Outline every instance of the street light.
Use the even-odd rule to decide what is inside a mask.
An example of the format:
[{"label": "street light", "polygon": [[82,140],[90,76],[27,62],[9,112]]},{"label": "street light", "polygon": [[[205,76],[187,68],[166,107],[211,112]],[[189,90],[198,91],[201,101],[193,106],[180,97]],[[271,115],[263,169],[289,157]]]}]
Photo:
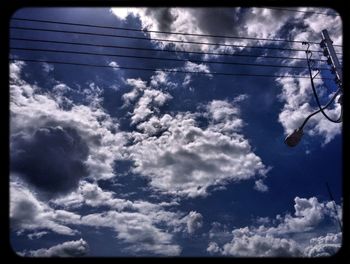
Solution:
[{"label": "street light", "polygon": [[[324,112],[322,111],[327,108],[335,99],[338,94],[340,93],[341,89],[338,89],[336,92],[327,104],[323,107],[307,116],[300,127],[297,129],[296,129],[290,134],[286,137],[284,142],[290,147],[293,147],[297,145],[300,141],[303,135],[303,129],[306,124],[310,118],[320,112]],[[338,120],[335,121],[337,122],[341,122],[342,118],[342,112]],[[341,95],[338,100],[338,103],[342,103]]]},{"label": "street light", "polygon": [[284,142],[290,147],[293,147],[297,145],[300,141],[303,135],[303,131],[302,128],[297,128],[299,129],[295,129],[294,132],[287,136]]},{"label": "street light", "polygon": [[[319,68],[314,76],[313,76],[312,72],[315,61],[311,59],[313,53],[309,50],[310,44],[307,42],[303,42],[302,45],[308,45],[306,52],[305,50],[306,55],[308,68],[311,82],[312,90],[318,106],[319,110],[316,111],[307,116],[301,126],[293,131],[291,134],[286,137],[284,142],[290,147],[294,147],[300,142],[303,135],[303,129],[309,119],[314,115],[320,112],[330,121],[334,123],[341,123],[342,121],[343,107],[341,107],[341,113],[339,119],[334,119],[328,116],[324,111],[335,99],[338,94],[342,92],[341,77],[341,72],[336,71],[340,68],[339,63],[332,45],[326,42],[331,42],[331,41],[326,30],[321,32],[323,33],[324,39],[319,45],[324,49],[323,53],[327,58],[327,63],[332,66],[332,73],[336,73],[336,81],[339,87],[337,91],[326,105],[322,107],[319,100],[313,80],[320,72]],[[342,93],[338,99],[338,103],[342,104]],[[333,64],[333,59],[336,63],[336,65]],[[328,49],[331,48],[331,51]]]}]

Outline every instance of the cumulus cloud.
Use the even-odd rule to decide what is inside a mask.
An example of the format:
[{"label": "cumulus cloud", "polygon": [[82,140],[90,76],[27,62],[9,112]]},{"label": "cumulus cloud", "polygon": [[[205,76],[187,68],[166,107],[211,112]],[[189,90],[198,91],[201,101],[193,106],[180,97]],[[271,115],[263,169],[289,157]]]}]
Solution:
[{"label": "cumulus cloud", "polygon": [[187,224],[187,228],[189,233],[192,234],[198,229],[202,227],[203,223],[203,217],[200,213],[193,211],[191,211],[188,216]]},{"label": "cumulus cloud", "polygon": [[200,113],[191,113],[187,112],[174,115],[165,114],[161,117],[153,116],[149,120],[138,125],[141,132],[132,132],[134,144],[129,147],[130,154],[129,158],[133,160],[135,165],[133,171],[150,179],[151,186],[159,191],[175,195],[194,197],[207,195],[208,186],[224,185],[228,182],[249,179],[257,174],[266,174],[266,169],[260,158],[252,152],[248,141],[239,132],[243,123],[238,114],[239,110],[233,105],[228,102],[214,100],[207,105],[206,112],[201,116],[206,116],[210,121],[207,128],[200,128],[196,120]]},{"label": "cumulus cloud", "polygon": [[340,233],[329,233],[325,236],[322,236],[310,239],[310,244],[311,245],[306,248],[305,249],[304,254],[309,257],[327,257],[336,254],[341,247],[342,241],[342,234]]},{"label": "cumulus cloud", "polygon": [[131,120],[132,120],[131,124],[136,124],[146,119],[151,115],[154,113],[159,111],[159,107],[163,105],[168,100],[173,97],[167,93],[152,89],[147,89],[140,98],[137,103],[132,114]]},{"label": "cumulus cloud", "polygon": [[36,250],[25,251],[22,255],[26,256],[35,257],[82,257],[87,255],[89,251],[89,247],[87,242],[83,239],[79,239],[81,240],[69,241],[65,242],[61,244],[56,245],[49,248],[44,248]]},{"label": "cumulus cloud", "polygon": [[[80,215],[63,210],[54,210],[45,203],[37,199],[35,194],[32,192],[24,185],[18,181],[14,182],[10,181],[10,212],[11,228],[20,232],[24,230],[39,231],[47,230],[63,235],[74,235],[78,232],[72,229],[66,225],[67,222],[72,223],[77,223],[80,218]],[[42,232],[32,236],[40,236],[46,234]]]},{"label": "cumulus cloud", "polygon": [[[159,255],[173,256],[181,254],[181,247],[174,242],[174,233],[185,231],[189,221],[193,221],[190,227],[192,231],[200,227],[200,214],[192,212],[188,215],[180,212],[174,212],[163,209],[171,204],[165,202],[157,204],[141,200],[131,201],[117,198],[113,192],[104,191],[95,184],[83,183],[76,192],[62,198],[50,200],[50,204],[54,209],[43,201],[38,200],[35,194],[30,191],[27,187],[19,182],[14,182],[11,182],[11,197],[10,212],[11,228],[19,232],[28,231],[32,231],[31,238],[37,238],[47,234],[48,231],[63,235],[75,235],[79,232],[68,227],[72,225],[77,227],[84,226],[89,226],[93,228],[109,228],[115,231],[118,239],[126,243],[126,249],[132,252],[142,254],[148,253]],[[66,210],[72,208],[81,207],[82,203],[93,207],[100,208],[106,206],[111,208],[100,213],[92,213],[84,215],[80,215]],[[45,254],[43,250],[32,252],[34,257]],[[65,209],[57,209],[62,207]]]},{"label": "cumulus cloud", "polygon": [[[215,254],[235,256],[272,257],[301,256],[306,257],[329,256],[335,253],[341,247],[341,233],[334,234],[330,233],[325,236],[321,235],[324,227],[320,228],[323,220],[332,216],[327,205],[331,202],[319,202],[314,196],[308,199],[304,198],[295,197],[294,202],[294,206],[295,212],[293,216],[289,213],[283,216],[277,215],[275,219],[263,218],[260,217],[256,222],[260,226],[248,226],[234,229],[231,234],[232,239],[228,242],[221,242],[222,233],[227,239],[227,232],[222,232],[219,224],[214,225],[216,228],[211,230],[211,239],[217,241],[210,241],[207,250],[210,254]],[[305,243],[305,237],[311,237],[310,241]],[[331,226],[327,228],[335,228],[335,226]]]},{"label": "cumulus cloud", "polygon": [[[328,15],[294,12],[264,8],[237,8],[233,9],[227,8],[133,8],[126,9],[112,8],[112,12],[121,19],[125,19],[125,13],[131,14],[139,18],[143,29],[192,33],[197,34],[217,35],[217,31],[222,35],[238,35],[256,38],[281,38],[282,34],[285,39],[316,42],[321,42],[321,31],[326,28],[332,28],[330,36],[335,45],[342,45],[342,24],[340,16],[333,16],[332,10],[325,8],[321,12]],[[310,105],[312,101],[310,79],[276,79],[276,84],[283,87],[282,100],[286,102],[279,116],[279,121],[283,127],[286,135],[300,126],[306,116],[317,109]],[[160,37],[169,40],[208,42],[227,44],[272,46],[272,44],[263,40],[256,41],[225,38],[226,37],[216,38],[208,36],[191,36],[183,35],[159,34],[151,32],[147,34],[152,38]],[[341,125],[331,123],[319,114],[311,119],[306,130],[309,136],[319,135],[323,137],[323,144],[327,144],[337,135],[341,133]],[[204,45],[192,45],[184,43],[172,43],[177,49],[186,50],[196,50],[207,51],[211,50],[235,52],[244,49],[242,48],[223,47]],[[198,65],[188,62],[184,68],[188,70],[206,72],[205,65]],[[340,116],[340,105],[336,104],[329,112],[330,116]],[[300,57],[300,53],[293,51],[282,51],[284,57]],[[290,48],[299,49],[304,48],[300,42],[289,43]],[[286,60],[282,63],[291,65],[300,64],[300,60]],[[186,87],[190,84],[191,77],[187,75],[182,85]],[[161,47],[167,47],[169,42],[153,41]],[[321,53],[314,52],[313,59],[323,59]],[[277,74],[294,74],[289,70],[284,70]],[[299,8],[300,10],[313,12],[314,8]],[[306,87],[307,94],[302,92]],[[285,43],[278,43],[278,45],[285,45]],[[305,31],[305,27],[310,29]]]},{"label": "cumulus cloud", "polygon": [[[310,105],[311,100],[314,100],[312,92],[311,84],[309,79],[284,78],[280,78],[276,81],[282,88],[282,92],[279,96],[279,99],[285,103],[279,115],[279,121],[284,128],[286,135],[289,134],[299,127],[300,127],[306,117],[313,112],[317,110],[317,108]],[[341,133],[341,125],[339,124],[329,122],[321,113],[312,117],[308,122],[305,128],[305,132],[310,135],[321,135],[324,139],[324,144],[328,143],[337,135]],[[335,119],[339,116],[341,109],[341,104],[335,103],[333,107],[326,111],[328,115]],[[318,90],[322,89],[322,82],[319,80],[315,80],[315,84],[318,86]]]},{"label": "cumulus cloud", "polygon": [[[56,99],[58,91],[67,90],[66,85],[60,84],[55,85],[52,91],[43,92],[40,87],[28,83],[21,79],[21,69],[24,64],[15,62],[11,63],[10,98],[11,160],[13,168],[25,175],[32,172],[28,178],[32,183],[34,178],[41,178],[34,183],[43,184],[50,178],[56,180],[51,182],[52,189],[59,188],[64,191],[70,190],[77,186],[78,179],[86,176],[96,179],[106,179],[114,177],[114,160],[122,158],[123,146],[126,142],[125,135],[119,131],[117,122],[107,114],[100,105],[100,97],[101,89],[92,83],[88,88],[81,89],[81,97],[86,99],[87,105],[81,104],[73,104],[67,109],[61,107]],[[32,168],[26,166],[29,160],[33,160]],[[64,170],[52,170],[56,165]],[[67,98],[61,93],[60,98]],[[57,177],[51,175],[56,173]],[[29,152],[34,155],[29,156]]]},{"label": "cumulus cloud", "polygon": [[[207,195],[208,186],[224,185],[228,182],[249,179],[258,174],[265,175],[266,169],[260,158],[252,152],[248,141],[239,132],[243,126],[243,122],[239,115],[238,103],[246,97],[241,96],[236,101],[230,102],[223,100],[213,100],[203,107],[205,112],[199,113],[182,112],[176,113],[166,113],[162,115],[158,112],[160,106],[170,99],[170,95],[146,86],[144,81],[131,79],[126,82],[135,87],[123,98],[127,103],[134,102],[134,108],[131,119],[133,124],[137,122],[137,131],[130,132],[130,140],[134,143],[128,147],[129,157],[134,163],[132,171],[150,179],[150,185],[156,190],[169,194],[193,197]],[[208,119],[209,125],[205,128],[200,127],[195,120],[200,116]],[[152,79],[154,85],[159,82]]]},{"label": "cumulus cloud", "polygon": [[76,188],[80,179],[88,175],[87,166],[83,163],[87,160],[88,154],[88,146],[79,135],[76,130],[68,127],[53,126],[39,127],[32,135],[21,133],[16,134],[11,137],[13,151],[11,153],[11,170],[21,175],[32,184],[39,189],[50,195],[66,193]]},{"label": "cumulus cloud", "polygon": [[111,208],[116,210],[121,211],[128,208],[133,208],[133,204],[131,201],[115,197],[115,193],[110,191],[105,191],[100,188],[97,183],[89,183],[85,181],[81,181],[76,191],[71,193],[68,195],[54,199],[49,200],[58,206],[62,205],[66,208],[79,208],[84,204],[93,207],[107,206]]},{"label": "cumulus cloud", "polygon": [[250,256],[261,257],[273,257],[280,256],[278,257],[295,256],[300,256],[301,252],[296,242],[290,239],[281,238],[277,238],[267,235],[259,235],[252,232],[247,228],[235,229],[233,232],[233,238],[231,242],[224,245],[222,252],[223,255],[238,256],[242,256],[246,257]]},{"label": "cumulus cloud", "polygon": [[[311,86],[310,79],[282,78],[277,78],[276,82],[278,86],[282,87],[282,92],[279,96],[280,100],[285,103],[279,115],[279,121],[282,125],[286,135],[290,133],[300,126],[305,118],[311,113],[319,109],[312,104],[314,100]],[[341,17],[331,15],[327,16],[318,14],[310,14],[304,17],[301,17],[296,20],[293,28],[290,32],[290,38],[305,41],[319,42],[322,38],[321,33],[322,29],[333,28],[329,31],[330,37],[335,45],[342,45],[342,26]],[[317,135],[323,137],[323,145],[329,143],[337,135],[341,134],[341,125],[329,122],[322,114],[317,114],[311,118],[305,128],[305,132],[310,136]],[[326,102],[330,99],[322,95],[330,92],[326,88],[325,90],[323,81],[315,79],[316,89],[321,96],[322,101]],[[340,104],[336,103],[325,112],[334,119],[340,116],[341,109]],[[313,52],[312,59],[326,59],[321,53]],[[298,52],[289,52],[285,54],[292,57],[301,57]],[[283,63],[296,64],[301,61],[293,60],[288,60]],[[307,47],[304,46],[301,47],[299,43],[294,43],[292,47],[298,49]],[[293,74],[289,71],[284,70],[279,73],[286,74]],[[302,76],[308,76],[308,72],[306,71],[301,73]],[[316,64],[316,67],[324,67],[324,64]],[[303,30],[305,26],[311,29],[307,31]],[[322,11],[325,13],[330,9],[326,9]],[[324,77],[322,71],[319,76]],[[312,50],[316,46],[311,46]]]},{"label": "cumulus cloud", "polygon": [[[109,211],[99,214],[91,214],[82,217],[81,221],[83,225],[98,227],[106,227],[113,228],[117,233],[117,238],[129,244],[128,249],[137,253],[152,252],[153,254],[171,256],[179,255],[181,251],[181,247],[172,241],[173,235],[156,227],[152,221],[153,219],[145,214],[137,212],[123,212]],[[163,219],[157,220],[162,222]]]},{"label": "cumulus cloud", "polygon": [[[150,38],[160,38],[168,40],[194,41],[208,43],[239,44],[246,44],[250,41],[239,39],[235,39],[223,37],[211,37],[207,35],[217,35],[228,36],[236,35],[265,38],[270,37],[274,37],[281,31],[283,27],[294,15],[289,12],[285,12],[260,8],[244,9],[240,8],[146,8],[112,8],[111,10],[119,19],[126,19],[126,14],[131,14],[139,18],[142,24],[142,29],[151,30],[181,32],[196,34],[204,34],[207,36],[195,36],[163,34],[148,32]],[[219,46],[202,44],[200,45],[192,45],[184,43],[171,43],[178,49],[187,50],[206,51],[220,48]],[[162,47],[166,47],[169,42],[153,41]],[[230,49],[234,52],[234,47]]]},{"label": "cumulus cloud", "polygon": [[220,252],[221,251],[220,248],[216,242],[210,242],[206,250],[211,254],[216,254]]}]

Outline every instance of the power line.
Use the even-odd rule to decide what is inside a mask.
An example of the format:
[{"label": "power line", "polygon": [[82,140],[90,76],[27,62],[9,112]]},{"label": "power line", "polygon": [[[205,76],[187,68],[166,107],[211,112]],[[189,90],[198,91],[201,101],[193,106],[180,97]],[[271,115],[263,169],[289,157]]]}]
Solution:
[{"label": "power line", "polygon": [[[98,28],[113,29],[127,31],[131,31],[147,33],[157,33],[173,35],[183,35],[188,36],[207,37],[220,38],[235,39],[245,39],[254,40],[273,41],[280,42],[299,43],[303,43],[304,41],[295,40],[291,40],[271,38],[257,38],[251,37],[235,36],[217,35],[205,34],[189,33],[181,32],[165,31],[151,30],[147,30],[132,28],[128,28],[112,26],[107,26],[78,23],[68,22],[57,21],[37,19],[19,18],[12,18],[12,20],[24,21],[37,22],[55,24],[67,25],[80,26]],[[319,42],[309,42],[310,44],[314,44],[319,45]]]},{"label": "power line", "polygon": [[[285,11],[296,12],[307,13],[318,14],[328,16],[329,14],[324,13],[320,12],[310,11],[305,11],[292,9],[284,8],[276,8],[268,7],[264,7],[265,9],[280,10]],[[330,14],[334,16],[338,16],[340,15]]]},{"label": "power line", "polygon": [[[300,51],[304,52],[306,50],[300,49],[283,48],[277,47],[269,47],[257,46],[245,45],[225,44],[221,44],[209,42],[186,41],[180,40],[171,40],[155,38],[140,37],[134,36],[130,36],[110,34],[94,33],[90,32],[72,31],[52,29],[48,29],[28,27],[23,27],[13,26],[9,28],[12,29],[26,30],[35,31],[43,31],[48,32],[67,33],[74,34],[89,35],[96,36],[113,37],[120,38],[135,39],[155,41],[159,41],[175,43],[192,44],[197,44],[213,46],[236,47],[250,48],[263,49],[280,50],[300,52]],[[311,50],[309,51],[321,53],[324,51],[320,50]]]},{"label": "power line", "polygon": [[[112,66],[82,63],[72,62],[53,61],[49,60],[39,60],[20,58],[9,58],[10,61],[36,62],[41,63],[61,64],[68,65],[84,66],[104,68],[125,69],[129,70],[150,71],[160,71],[172,73],[196,74],[205,75],[216,75],[229,76],[246,77],[250,76],[251,77],[262,77],[285,78],[299,78],[308,79],[308,76],[290,75],[277,75],[259,74],[237,73],[214,72],[200,72],[190,71],[178,70],[166,69],[144,68],[131,67],[119,66]],[[332,80],[332,78],[315,78],[317,79],[328,80]]]},{"label": "power line", "polygon": [[[203,63],[216,64],[220,64],[242,66],[268,67],[284,68],[305,69],[307,68],[304,66],[291,66],[285,65],[267,64],[245,63],[234,62],[216,61],[199,60],[185,59],[170,58],[166,58],[147,56],[138,56],[132,55],[114,54],[104,53],[86,52],[74,51],[60,50],[46,49],[28,48],[10,47],[10,49],[15,50],[34,51],[47,52],[60,53],[71,54],[88,55],[103,56],[118,57],[138,59],[147,59],[158,60],[169,61],[188,62]],[[318,68],[321,70],[330,70],[327,68]]]},{"label": "power line", "polygon": [[[178,53],[191,54],[208,55],[212,55],[240,57],[247,57],[277,59],[303,60],[308,60],[305,58],[292,57],[284,56],[272,56],[268,55],[246,54],[235,54],[215,52],[203,52],[189,51],[173,50],[167,49],[147,48],[135,47],[115,45],[91,44],[93,43],[82,43],[62,41],[35,39],[21,38],[11,37],[10,40],[15,40],[35,42],[39,42],[59,44],[63,44],[76,45],[96,47],[110,48],[114,48],[134,50],[155,51],[165,52]],[[321,60],[314,60],[319,61],[325,62],[328,60]]]}]

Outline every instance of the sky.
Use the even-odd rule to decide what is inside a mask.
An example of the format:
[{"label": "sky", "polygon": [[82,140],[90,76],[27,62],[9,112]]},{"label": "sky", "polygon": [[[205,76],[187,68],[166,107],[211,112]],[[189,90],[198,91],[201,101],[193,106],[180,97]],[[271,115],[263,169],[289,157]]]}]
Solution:
[{"label": "sky", "polygon": [[[310,119],[304,129],[304,135],[298,146],[291,148],[284,143],[285,137],[299,127],[307,115],[318,109],[313,96],[306,62],[305,53],[306,46],[299,42],[271,41],[265,39],[321,42],[321,30],[327,29],[334,45],[342,45],[342,20],[332,9],[298,8],[300,12],[263,8],[26,8],[18,10],[12,17],[11,26],[126,36],[130,38],[10,28],[10,39],[11,54],[10,69],[10,244],[18,255],[33,257],[145,256],[304,257],[332,256],[340,249],[342,238],[339,222],[342,218],[342,126],[328,121],[320,113]],[[315,82],[322,103],[328,102],[337,89],[332,73],[327,69],[321,70]],[[13,18],[45,20],[131,29],[138,29],[133,31],[19,20]],[[337,100],[326,113],[335,118],[339,115],[341,107]],[[40,49],[107,54],[97,55],[27,50]],[[30,41],[28,39],[91,44],[96,46]],[[53,63],[49,61],[102,65],[107,67],[96,67]],[[178,61],[122,57],[122,55],[174,59]],[[229,64],[233,62],[244,64],[274,64],[278,67]],[[313,59],[326,59],[320,52],[312,52]],[[219,75],[215,73],[243,73],[251,76]],[[329,67],[325,62],[318,62],[315,67]],[[180,32],[200,35],[171,34],[163,32]],[[334,202],[330,197],[325,183],[331,188]],[[311,44],[310,49],[321,50],[318,44]],[[235,56],[216,55],[212,53],[227,53]],[[238,36],[246,38],[231,38],[227,36]],[[341,54],[341,46],[335,49]],[[263,78],[255,75],[271,75]],[[24,59],[43,61],[31,62]]]}]

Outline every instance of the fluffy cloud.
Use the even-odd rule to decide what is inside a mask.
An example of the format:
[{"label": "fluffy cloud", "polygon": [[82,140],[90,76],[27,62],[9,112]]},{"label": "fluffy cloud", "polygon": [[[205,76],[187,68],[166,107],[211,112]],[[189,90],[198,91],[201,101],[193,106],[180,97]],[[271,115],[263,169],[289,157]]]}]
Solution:
[{"label": "fluffy cloud", "polygon": [[42,191],[51,195],[66,193],[76,188],[80,179],[88,175],[87,167],[84,163],[87,159],[88,153],[88,149],[87,145],[78,134],[76,130],[69,127],[63,128],[59,126],[45,126],[34,131],[33,135],[21,133],[16,134],[11,137],[13,151],[11,153],[11,170],[24,176],[29,182]]},{"label": "fluffy cloud", "polygon": [[168,93],[164,93],[160,91],[152,89],[147,89],[140,98],[137,103],[132,114],[131,120],[132,120],[131,124],[136,124],[140,122],[141,121],[143,121],[148,117],[154,113],[159,111],[158,107],[163,106],[165,102],[171,98],[172,98]]},{"label": "fluffy cloud", "polygon": [[133,208],[133,203],[128,200],[116,198],[114,193],[109,191],[105,191],[100,188],[96,183],[89,183],[85,181],[81,181],[76,191],[72,192],[68,195],[54,199],[50,200],[50,201],[58,206],[62,205],[66,208],[79,208],[84,204],[92,207],[107,206],[111,208],[116,210],[121,211],[128,208]]},{"label": "fluffy cloud", "polygon": [[310,246],[309,246],[305,249],[304,254],[309,257],[326,257],[331,256],[337,253],[337,251],[341,248],[342,238],[342,234],[340,233],[335,234],[333,233],[329,233],[325,236],[322,236],[310,239]]},{"label": "fluffy cloud", "polygon": [[[265,175],[266,169],[260,158],[252,152],[248,141],[238,133],[243,124],[239,116],[239,109],[234,105],[226,101],[213,100],[205,108],[205,113],[191,113],[187,112],[174,115],[165,114],[161,117],[153,116],[147,121],[140,123],[137,127],[141,132],[133,132],[132,136],[134,144],[129,147],[130,154],[129,158],[133,160],[135,165],[133,171],[150,179],[151,186],[161,192],[165,192],[170,194],[191,197],[207,195],[208,186],[223,185],[230,181],[236,181],[253,178],[258,173]],[[207,118],[209,122],[208,128],[201,128],[197,123],[196,119],[200,115]]]},{"label": "fluffy cloud", "polygon": [[82,224],[95,227],[107,227],[115,229],[117,233],[117,238],[129,244],[128,250],[138,253],[150,252],[154,254],[172,256],[179,255],[181,251],[181,247],[173,243],[172,240],[173,235],[156,227],[152,221],[152,217],[149,217],[145,214],[137,212],[124,212],[120,213],[115,211],[110,211],[100,214],[92,214],[84,216],[81,220]]},{"label": "fluffy cloud", "polygon": [[[88,89],[81,89],[81,97],[86,99],[86,105],[82,104],[78,105],[72,104],[67,109],[59,104],[59,100],[69,99],[60,91],[69,89],[63,84],[54,85],[52,92],[43,90],[22,80],[20,76],[23,63],[14,62],[10,65],[11,75],[10,85],[11,141],[11,161],[14,169],[24,174],[33,173],[26,178],[32,183],[34,178],[40,178],[40,184],[44,184],[46,178],[57,180],[52,182],[50,188],[60,188],[64,191],[68,191],[77,187],[78,179],[86,176],[96,179],[106,179],[114,177],[114,160],[122,158],[123,146],[126,142],[125,135],[119,131],[117,123],[103,109],[100,105],[100,97],[101,89],[94,84],[90,84]],[[33,163],[31,171],[26,165],[30,151]],[[65,175],[50,176],[49,173],[60,173]],[[50,170],[60,165],[63,170]],[[41,164],[45,158],[47,169]],[[34,153],[40,149],[40,153]]]},{"label": "fluffy cloud", "polygon": [[34,257],[82,257],[87,255],[89,251],[89,247],[87,242],[85,240],[81,239],[80,240],[72,241],[68,241],[61,244],[56,245],[49,248],[44,248],[36,250],[26,251],[20,255]]},{"label": "fluffy cloud", "polygon": [[191,211],[188,216],[187,225],[188,231],[191,235],[192,234],[198,229],[202,227],[203,223],[203,217],[200,213],[193,211]]},{"label": "fluffy cloud", "polygon": [[[239,8],[232,9],[230,8],[135,8],[112,8],[111,10],[119,19],[126,19],[126,14],[130,14],[139,18],[142,24],[142,28],[148,30],[182,32],[196,34],[204,34],[208,36],[173,35],[164,33],[148,33],[151,38],[160,38],[168,40],[187,41],[194,41],[207,43],[238,44],[244,45],[251,41],[221,37],[211,37],[207,35],[218,35],[217,31],[223,36],[239,35],[244,36],[265,38],[269,37],[273,38],[282,30],[285,24],[293,18],[292,12],[287,12],[258,8],[245,9]],[[207,51],[220,48],[219,46],[200,44],[193,45],[185,43],[175,43],[171,43],[178,49],[186,50]],[[169,46],[168,42],[160,41],[153,41],[161,47]],[[233,51],[238,48],[226,48]]]},{"label": "fluffy cloud", "polygon": [[220,249],[217,243],[213,242],[210,242],[206,250],[211,254],[216,254],[220,252]]},{"label": "fluffy cloud", "polygon": [[[319,109],[311,105],[314,100],[311,86],[310,79],[278,78],[276,82],[278,86],[282,87],[282,92],[279,96],[280,100],[285,103],[279,115],[279,121],[282,125],[286,135],[290,133],[300,126],[305,118],[311,113]],[[332,28],[329,32],[330,37],[335,45],[342,45],[342,24],[340,16],[335,17],[331,15],[327,17],[319,14],[313,14],[296,20],[294,28],[290,32],[290,38],[300,40],[314,42],[318,42],[322,39],[321,32],[323,29]],[[341,133],[341,125],[330,122],[320,113],[311,118],[305,128],[305,132],[310,136],[318,135],[323,137],[323,144],[327,144],[337,135]],[[323,102],[326,102],[330,99],[321,95],[329,93],[329,89],[325,89],[323,81],[315,79],[316,89],[321,96]],[[340,115],[341,109],[340,104],[336,103],[326,111],[329,116],[335,119]],[[312,59],[326,59],[321,53],[313,52]],[[290,52],[284,54],[293,57],[303,57],[297,52]],[[302,46],[298,43],[294,43],[292,47],[298,49],[302,48],[306,50],[306,46]],[[296,64],[301,61],[293,60],[283,62],[290,64]],[[315,67],[325,67],[325,63],[318,63]],[[289,71],[284,70],[280,72],[286,74],[293,74]],[[305,71],[300,74],[303,76],[308,76],[308,72]],[[306,31],[302,29],[306,26],[311,30]],[[312,44],[310,49],[317,49]],[[320,77],[325,77],[321,71]]]},{"label": "fluffy cloud", "polygon": [[261,192],[267,192],[268,190],[268,186],[264,184],[262,180],[260,179],[256,181],[255,182],[254,189],[255,189]]},{"label": "fluffy cloud", "polygon": [[[63,210],[55,210],[53,209],[43,202],[38,200],[34,194],[29,189],[19,182],[10,182],[10,212],[11,228],[20,232],[26,230],[32,231],[43,230],[48,230],[63,235],[74,235],[78,232],[72,229],[66,225],[67,222],[72,223],[76,223],[80,220],[80,215]],[[45,235],[42,232],[41,235]]]},{"label": "fluffy cloud", "polygon": [[[16,230],[20,233],[24,231],[35,231],[30,234],[31,238],[43,236],[49,231],[64,235],[75,235],[79,232],[68,227],[72,225],[77,227],[84,226],[89,226],[95,228],[110,228],[115,230],[118,239],[126,243],[126,249],[132,252],[142,254],[148,253],[159,255],[168,255],[172,256],[181,254],[181,247],[173,241],[174,233],[185,231],[189,221],[192,221],[189,228],[193,231],[200,226],[200,214],[192,212],[188,215],[180,212],[174,212],[166,210],[163,208],[174,204],[165,202],[156,204],[141,200],[133,201],[115,198],[115,193],[104,191],[95,184],[86,183],[82,183],[76,192],[62,198],[50,200],[50,205],[56,208],[64,207],[66,209],[54,209],[44,202],[38,200],[35,194],[31,192],[28,188],[19,182],[11,182],[11,193],[10,216],[12,229]],[[101,213],[92,213],[84,215],[80,215],[66,210],[72,208],[81,207],[82,204],[100,208],[105,206],[110,207],[110,210],[105,210]],[[42,250],[29,253],[34,256],[45,255],[46,250]]]},{"label": "fluffy cloud", "polygon": [[[118,17],[122,19],[126,18],[125,14],[131,14],[139,18],[143,29],[192,33],[197,34],[217,35],[218,31],[222,35],[238,35],[256,38],[281,38],[281,33],[286,34],[283,38],[302,41],[321,42],[321,31],[326,28],[332,28],[329,35],[336,45],[342,45],[342,24],[340,16],[334,17],[328,9],[322,9],[322,13],[329,13],[328,17],[324,15],[259,8],[246,9],[242,8],[231,9],[227,8],[214,8],[209,9],[201,8],[135,8],[125,9],[113,8],[112,12]],[[309,91],[311,91],[310,80],[306,79],[284,79],[276,79],[277,85],[283,88],[282,101],[286,102],[279,116],[279,121],[283,126],[286,135],[298,128],[306,116],[317,109],[309,104],[313,99]],[[151,38],[161,38],[169,40],[212,42],[223,44],[258,45],[272,45],[272,43],[265,41],[254,42],[250,40],[232,39],[223,37],[217,38],[206,36],[195,36],[148,33]],[[326,144],[341,132],[341,125],[331,123],[319,114],[311,119],[306,130],[309,136],[318,135],[324,137],[323,144]],[[183,43],[171,43],[178,49],[186,50],[207,51],[211,50],[235,52],[243,48],[224,47],[224,51],[220,46],[194,45]],[[185,69],[205,72],[204,65],[194,67],[189,62]],[[282,51],[282,56],[301,57],[300,53],[295,51]],[[337,104],[329,112],[330,116],[339,116],[341,107]],[[289,43],[291,48],[298,49],[306,48],[300,43]],[[286,60],[282,63],[291,65],[300,64],[300,60]],[[169,42],[153,41],[161,47],[167,47]],[[187,75],[183,84],[187,88],[192,78]],[[321,53],[314,52],[313,58],[323,59]],[[313,8],[300,8],[300,10],[313,12]],[[294,74],[293,72],[283,70],[279,74]],[[285,45],[285,43],[274,43],[278,45]],[[305,32],[305,27],[311,29]],[[317,49],[313,45],[310,49]],[[306,88],[306,93],[302,92]]]},{"label": "fluffy cloud", "polygon": [[222,251],[223,255],[237,256],[241,256],[270,257],[274,257],[278,256],[280,257],[293,256],[300,256],[301,252],[296,242],[292,240],[283,238],[277,238],[267,235],[264,236],[256,234],[252,232],[247,228],[236,229],[232,232],[233,234],[233,238],[231,242],[224,245]]},{"label": "fluffy cloud", "polygon": [[[279,96],[280,100],[285,102],[284,106],[279,116],[279,122],[283,125],[286,135],[289,134],[299,127],[300,127],[306,117],[310,114],[319,109],[310,105],[311,100],[314,100],[310,80],[308,79],[280,78],[276,81],[282,88],[282,92]],[[341,133],[341,126],[342,125],[330,122],[320,113],[311,118],[305,128],[305,132],[310,135],[321,135],[324,139],[324,144],[329,142],[337,135]],[[341,109],[340,104],[336,103],[330,110],[326,110],[328,115],[335,119],[339,116]],[[322,90],[322,82],[316,78],[315,83],[318,91]]]},{"label": "fluffy cloud", "polygon": [[[325,256],[329,256],[335,253],[341,247],[341,233],[336,234],[330,233],[325,236],[314,236],[323,233],[322,228],[319,228],[322,222],[326,218],[334,218],[329,209],[329,202],[319,202],[314,196],[308,199],[296,197],[294,207],[295,211],[294,216],[288,213],[283,216],[277,214],[276,219],[262,218],[258,218],[257,222],[260,226],[248,226],[234,229],[231,234],[232,238],[230,242],[225,242],[222,238],[223,234],[227,240],[227,231],[223,232],[219,223],[215,225],[211,232],[210,238],[217,241],[211,241],[208,246],[207,251],[211,254],[218,254],[222,255],[264,257],[273,256],[277,257],[286,256],[304,256],[308,257]],[[310,241],[305,246],[305,238],[311,237]],[[335,222],[333,226],[327,227],[335,229]]]}]

